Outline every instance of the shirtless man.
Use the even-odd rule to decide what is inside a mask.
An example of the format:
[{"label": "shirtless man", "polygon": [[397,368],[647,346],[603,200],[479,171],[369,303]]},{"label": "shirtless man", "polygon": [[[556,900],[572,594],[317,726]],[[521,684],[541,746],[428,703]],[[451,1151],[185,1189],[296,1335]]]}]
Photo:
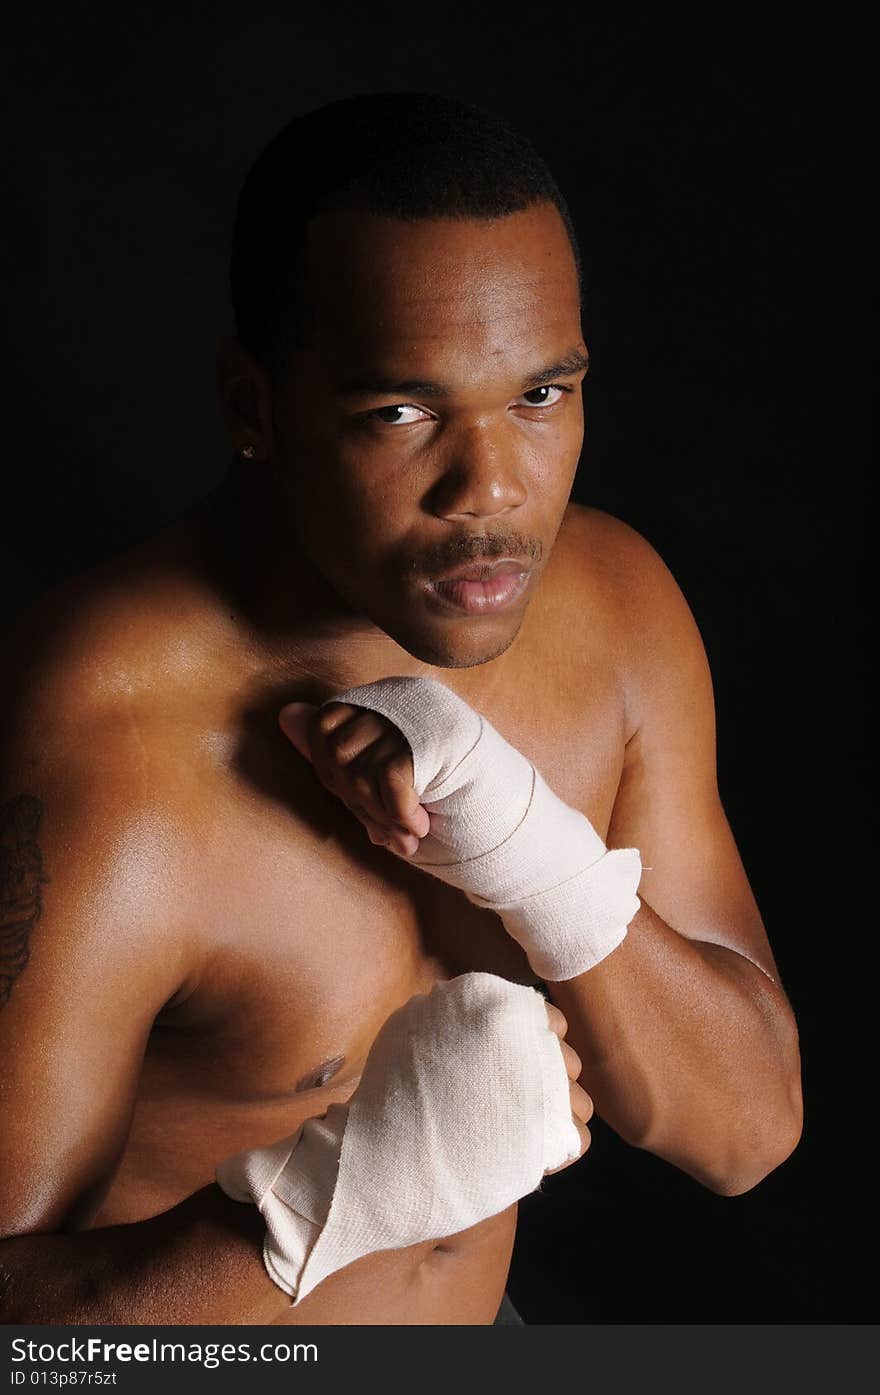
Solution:
[{"label": "shirtless man", "polygon": [[[641,851],[640,905],[621,944],[587,972],[547,985],[549,1022],[565,1043],[573,1112],[586,1147],[592,1106],[631,1145],[649,1150],[723,1196],[749,1190],[793,1151],[802,1127],[797,1029],[716,786],[712,684],[698,630],[680,590],[651,545],[620,520],[568,501],[584,435],[580,387],[587,365],[576,249],[563,202],[540,161],[514,136],[448,102],[397,97],[390,104],[358,98],[291,125],[239,213],[232,273],[238,336],[222,341],[219,381],[236,462],[216,491],[167,532],[49,595],[16,622],[6,641],[0,886],[2,1134],[0,1216],[5,1321],[65,1323],[492,1323],[504,1290],[515,1232],[515,1204],[454,1235],[364,1255],[293,1306],[262,1265],[262,1216],[215,1185],[215,1168],[232,1153],[269,1145],[354,1095],[371,1044],[391,1013],[433,985],[476,970],[528,985],[538,978],[499,917],[410,862],[424,829],[351,798],[343,766],[334,768],[330,728],[353,709],[313,710],[348,688],[393,676],[436,678],[487,719],[609,846]],[[515,559],[526,583],[491,605],[492,584],[436,588],[439,573]],[[299,249],[288,229],[286,280],[273,259],[294,198],[315,199]]]}]

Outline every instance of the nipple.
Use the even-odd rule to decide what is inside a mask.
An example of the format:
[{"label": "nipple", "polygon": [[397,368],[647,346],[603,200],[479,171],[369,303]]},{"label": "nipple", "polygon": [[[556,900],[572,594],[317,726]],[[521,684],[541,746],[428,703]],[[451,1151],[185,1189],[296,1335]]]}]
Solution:
[{"label": "nipple", "polygon": [[325,1061],[301,1078],[295,1086],[295,1093],[298,1093],[323,1087],[339,1071],[344,1064],[346,1059],[344,1055],[339,1055]]}]

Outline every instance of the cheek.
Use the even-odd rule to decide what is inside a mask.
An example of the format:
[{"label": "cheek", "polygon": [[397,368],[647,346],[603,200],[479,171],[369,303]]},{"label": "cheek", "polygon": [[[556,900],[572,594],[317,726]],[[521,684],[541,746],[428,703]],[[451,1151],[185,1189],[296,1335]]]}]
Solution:
[{"label": "cheek", "polygon": [[312,552],[337,579],[357,577],[360,583],[368,577],[376,579],[384,573],[391,555],[396,553],[401,541],[411,530],[414,505],[401,488],[398,479],[389,471],[371,471],[368,462],[343,461],[337,458],[312,474],[297,515],[301,532],[308,540]]},{"label": "cheek", "polygon": [[544,502],[551,511],[561,499],[568,497],[579,461],[583,442],[583,420],[580,413],[566,412],[564,417],[531,433],[524,442],[520,437],[520,466],[533,503],[538,507]]},{"label": "cheek", "polygon": [[282,489],[284,511],[309,551],[337,576],[377,569],[412,526],[412,516],[418,505],[405,485],[407,477],[414,487],[413,472],[388,447],[368,437],[349,437],[325,428],[321,431],[313,420],[283,432]]},{"label": "cheek", "polygon": [[561,486],[570,488],[580,457],[584,439],[584,421],[582,407],[578,403],[578,409],[569,413],[561,426],[556,442],[557,477]]},{"label": "cheek", "polygon": [[354,528],[375,538],[395,539],[412,526],[413,516],[419,513],[419,502],[430,483],[430,471],[425,462],[407,458],[387,445],[383,447],[370,440],[361,447],[349,445],[337,456],[334,467],[334,490]]}]

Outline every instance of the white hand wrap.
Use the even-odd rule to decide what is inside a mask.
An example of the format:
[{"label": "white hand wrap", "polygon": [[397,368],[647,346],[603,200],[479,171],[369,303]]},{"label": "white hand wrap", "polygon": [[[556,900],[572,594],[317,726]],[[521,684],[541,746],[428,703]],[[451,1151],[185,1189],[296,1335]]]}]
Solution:
[{"label": "white hand wrap", "polygon": [[636,893],[642,872],[638,849],[608,850],[586,817],[557,797],[525,755],[508,743],[488,721],[440,682],[431,678],[393,677],[337,693],[330,701],[361,706],[380,713],[400,729],[412,749],[415,792],[431,816],[431,830],[408,861],[463,891],[474,904],[494,910],[502,919],[507,931],[525,950],[534,973],[549,982],[567,980],[595,966],[622,942],[639,905]]},{"label": "white hand wrap", "polygon": [[388,1019],[371,1047],[357,1091],[347,1105],[332,1105],[324,1119],[310,1120],[291,1137],[274,1146],[238,1154],[219,1166],[216,1181],[231,1198],[257,1204],[267,1224],[263,1261],[273,1281],[298,1303],[325,1278],[364,1255],[451,1236],[499,1213],[539,1186],[544,1173],[578,1157],[582,1143],[571,1114],[569,1080],[558,1039],[548,1026],[545,1000],[533,989],[484,973],[470,973],[437,985],[430,995],[417,995]]}]

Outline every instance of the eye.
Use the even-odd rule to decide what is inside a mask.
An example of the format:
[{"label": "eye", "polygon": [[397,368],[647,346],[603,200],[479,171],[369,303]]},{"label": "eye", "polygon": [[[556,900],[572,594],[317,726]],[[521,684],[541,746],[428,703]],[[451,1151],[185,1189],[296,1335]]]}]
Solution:
[{"label": "eye", "polygon": [[419,408],[412,404],[395,404],[372,410],[367,414],[367,418],[379,421],[387,425],[411,424],[420,418],[416,417],[402,418],[399,414],[408,412],[413,413],[421,413],[425,417],[424,409]]},{"label": "eye", "polygon": [[536,407],[556,406],[562,399],[562,394],[571,392],[572,388],[558,384],[549,385],[541,385],[529,390],[523,394],[523,398],[533,397],[537,394],[544,394],[557,393],[556,397],[550,400],[545,396],[536,401],[530,401],[525,405]]}]

